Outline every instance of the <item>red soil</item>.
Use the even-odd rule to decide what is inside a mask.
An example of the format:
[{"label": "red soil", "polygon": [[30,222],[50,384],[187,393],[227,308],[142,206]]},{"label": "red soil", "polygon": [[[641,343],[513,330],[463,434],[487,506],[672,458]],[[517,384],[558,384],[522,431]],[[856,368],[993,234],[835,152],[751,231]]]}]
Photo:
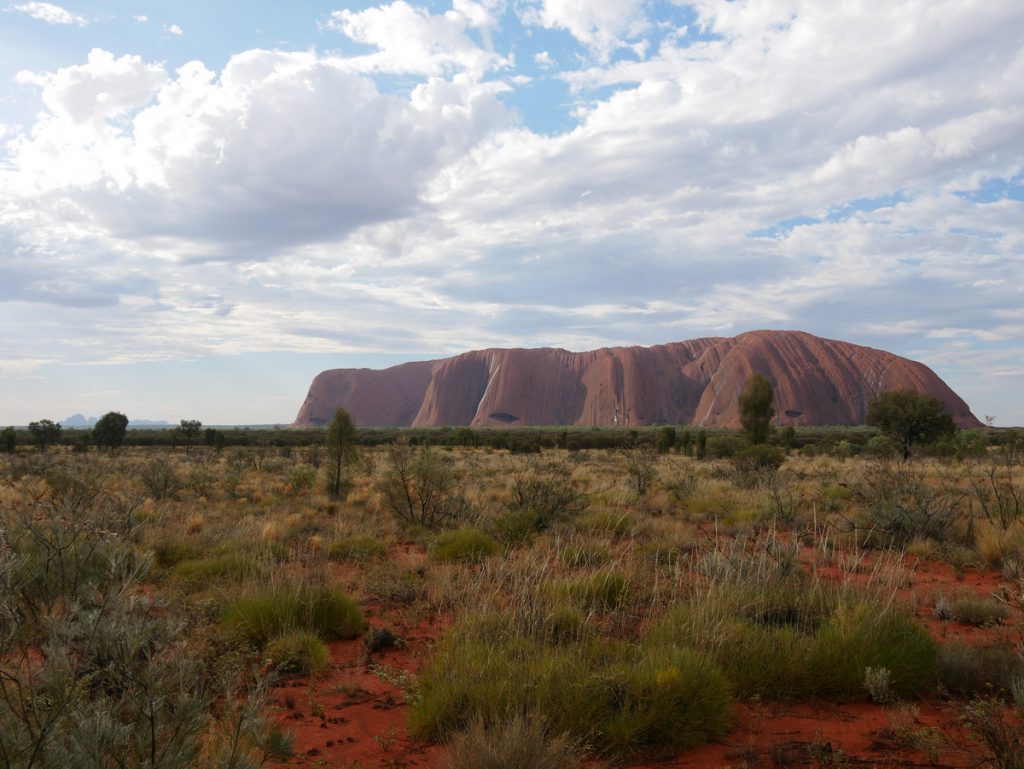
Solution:
[{"label": "red soil", "polygon": [[403,674],[415,676],[426,664],[432,641],[444,632],[443,625],[429,622],[412,629],[395,628],[404,640],[404,646],[368,654],[362,639],[330,644],[332,663],[328,675],[314,680],[305,677],[291,678],[273,692],[271,714],[294,735],[295,753],[292,759],[278,766],[336,767],[367,769],[378,767],[435,767],[443,749],[412,739],[407,728],[408,707],[398,677]]},{"label": "red soil", "polygon": [[[735,705],[733,730],[722,740],[669,759],[625,764],[624,769],[671,769],[691,767],[750,769],[853,767],[941,767],[960,769],[984,765],[984,751],[972,743],[957,719],[962,703],[936,699],[884,706],[865,702],[838,703],[827,701],[777,702],[748,701]],[[400,679],[403,673],[416,676],[428,662],[433,644],[445,631],[447,622],[430,620],[413,627],[390,624],[406,641],[402,647],[367,655],[363,640],[334,643],[330,647],[332,663],[329,673],[321,679],[293,678],[273,692],[271,714],[295,735],[295,755],[290,761],[271,765],[356,769],[439,766],[445,749],[411,738],[407,725],[408,709]],[[934,617],[934,596],[970,591],[982,596],[1001,595],[1008,589],[996,573],[967,571],[958,576],[948,564],[916,563],[907,558],[910,577],[899,598],[917,603],[917,615],[942,642],[958,637],[971,645],[1006,636],[1021,618],[1016,610],[1008,624],[998,627],[971,627]],[[592,769],[605,769],[604,761],[588,761]]]}]

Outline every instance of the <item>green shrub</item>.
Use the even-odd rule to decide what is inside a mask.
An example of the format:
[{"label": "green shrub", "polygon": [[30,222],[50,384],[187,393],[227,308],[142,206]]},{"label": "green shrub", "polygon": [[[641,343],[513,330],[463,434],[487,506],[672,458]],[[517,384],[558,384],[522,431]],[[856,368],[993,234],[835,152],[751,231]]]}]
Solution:
[{"label": "green shrub", "polygon": [[758,473],[774,471],[781,467],[785,460],[785,452],[780,448],[766,444],[758,444],[744,448],[733,455],[732,460],[734,466],[738,471],[746,473]]},{"label": "green shrub", "polygon": [[301,584],[278,586],[240,596],[233,601],[221,615],[221,625],[224,630],[262,647],[270,640],[290,630],[307,630],[326,640],[354,638],[364,631],[363,616],[354,601],[330,586]]},{"label": "green shrub", "polygon": [[863,695],[865,668],[886,668],[890,672],[893,691],[903,697],[920,693],[937,681],[938,646],[924,628],[911,617],[867,603],[845,604],[834,596],[813,593],[808,586],[803,594],[781,590],[752,597],[740,591],[723,591],[702,602],[681,605],[668,613],[652,628],[651,637],[662,643],[691,646],[709,654],[723,671],[739,695],[778,698],[813,696],[857,697]]},{"label": "green shrub", "polygon": [[865,453],[877,458],[892,458],[898,455],[899,451],[899,445],[890,437],[881,435],[877,435],[869,439],[864,446],[864,453]]},{"label": "green shrub", "polygon": [[214,487],[218,479],[214,472],[207,468],[203,467],[198,467],[191,470],[186,477],[185,484],[195,495],[204,497],[209,495],[210,492]]},{"label": "green shrub", "polygon": [[740,617],[729,618],[730,611],[709,613],[705,607],[683,605],[671,611],[652,629],[652,638],[660,643],[693,646],[710,654],[732,685],[737,696],[745,697],[756,696],[782,698],[800,695],[814,687],[813,672],[808,668],[807,660],[814,641],[813,636],[801,632],[793,625],[771,625]]},{"label": "green shrub", "polygon": [[734,435],[719,435],[707,439],[706,444],[706,456],[712,458],[725,459],[733,456],[743,449],[744,445],[744,441],[739,437]]},{"label": "green shrub", "polygon": [[530,542],[544,526],[541,518],[533,508],[512,508],[502,513],[494,519],[494,526],[497,536],[504,542],[510,545],[517,546]]},{"label": "green shrub", "polygon": [[420,678],[420,697],[413,707],[412,726],[419,735],[436,739],[478,721],[490,727],[513,715],[537,714],[551,733],[570,733],[596,750],[623,757],[653,750],[683,750],[722,736],[729,727],[731,694],[723,674],[704,656],[686,649],[646,646],[599,638],[553,646],[510,630],[496,639],[494,629],[484,634],[474,631],[473,618],[452,628],[440,645],[434,659]]},{"label": "green shrub", "polygon": [[315,633],[302,630],[295,630],[286,632],[269,641],[264,651],[265,656],[272,664],[277,672],[284,675],[295,674],[318,676],[326,670],[330,662],[329,650]]},{"label": "green shrub", "polygon": [[852,696],[862,691],[865,669],[883,667],[890,671],[893,692],[902,697],[918,695],[937,682],[939,654],[938,644],[921,624],[912,617],[890,608],[883,608],[864,602],[839,606],[833,617],[819,631],[808,662],[819,682],[818,688],[821,694],[829,695]]},{"label": "green shrub", "polygon": [[151,559],[115,530],[105,512],[83,507],[77,516],[39,515],[40,511],[5,508],[0,511],[0,628],[0,765],[7,767],[105,766],[110,765],[180,769],[198,766],[255,766],[280,744],[262,716],[267,681],[242,671],[238,654],[212,652],[200,617],[182,621],[153,606],[142,591],[150,571]]},{"label": "green shrub", "polygon": [[289,474],[288,482],[294,491],[307,491],[313,487],[316,481],[317,475],[317,470],[310,465],[300,464],[293,468]]},{"label": "green shrub", "polygon": [[404,441],[398,441],[386,447],[383,470],[377,485],[382,496],[384,507],[392,512],[403,524],[438,529],[463,519],[469,511],[462,487],[462,482],[451,459],[425,446],[417,448]]},{"label": "green shrub", "polygon": [[573,486],[571,468],[565,464],[557,462],[545,463],[529,460],[521,463],[512,476],[511,497],[508,506],[509,515],[501,517],[522,524],[529,521],[534,533],[548,528],[556,522],[576,515],[586,507],[588,498]]},{"label": "green shrub", "polygon": [[331,542],[327,549],[327,555],[331,560],[365,562],[386,557],[388,549],[385,543],[374,537],[366,535],[341,538]]},{"label": "green shrub", "polygon": [[476,563],[482,561],[498,552],[499,546],[491,537],[478,529],[472,528],[463,528],[455,530],[444,532],[437,537],[430,549],[430,556],[435,560],[441,562],[463,561]]},{"label": "green shrub", "polygon": [[132,475],[137,480],[145,492],[156,501],[169,497],[173,497],[181,486],[181,482],[171,464],[161,459],[154,458],[140,465]]},{"label": "green shrub", "polygon": [[926,470],[911,463],[879,460],[869,465],[855,491],[855,498],[860,504],[864,519],[862,525],[869,533],[868,541],[875,544],[886,545],[894,544],[905,545],[917,538],[930,538],[938,542],[945,542],[953,525],[960,517],[964,509],[965,493],[953,483],[931,483]]}]

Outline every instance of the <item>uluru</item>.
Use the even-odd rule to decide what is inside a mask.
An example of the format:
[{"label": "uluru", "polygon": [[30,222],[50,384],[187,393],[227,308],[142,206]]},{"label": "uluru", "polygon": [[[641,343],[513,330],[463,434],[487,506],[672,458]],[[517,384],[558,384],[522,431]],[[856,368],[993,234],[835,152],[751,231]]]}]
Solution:
[{"label": "uluru", "polygon": [[776,424],[798,426],[863,424],[868,403],[882,391],[906,389],[937,396],[960,427],[981,426],[965,402],[926,365],[884,351],[795,331],[758,330],[731,337],[709,337],[646,347],[612,347],[579,353],[555,348],[478,350],[438,360],[405,363],[385,369],[331,369],[316,375],[294,422],[295,427],[324,425],[343,406],[359,425],[432,427],[451,426],[500,427],[523,425],[634,426],[668,424],[739,428],[737,397],[748,377],[758,372],[770,379],[775,391]]}]

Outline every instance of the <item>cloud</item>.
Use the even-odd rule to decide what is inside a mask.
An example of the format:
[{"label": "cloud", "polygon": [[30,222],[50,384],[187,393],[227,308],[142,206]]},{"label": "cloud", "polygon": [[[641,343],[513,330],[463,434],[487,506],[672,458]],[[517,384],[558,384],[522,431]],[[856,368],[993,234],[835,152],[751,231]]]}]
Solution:
[{"label": "cloud", "polygon": [[331,14],[326,26],[345,35],[354,41],[374,47],[376,52],[347,59],[344,67],[361,72],[404,73],[433,76],[462,72],[477,78],[490,71],[511,66],[511,60],[477,44],[467,33],[474,28],[490,29],[494,26],[493,6],[469,2],[456,2],[452,10],[440,15],[432,15],[425,9],[413,7],[403,0],[361,11],[341,10]]},{"label": "cloud", "polygon": [[548,51],[544,50],[534,55],[534,63],[539,67],[543,69],[549,69],[555,67],[556,63]]},{"label": "cloud", "polygon": [[19,83],[39,86],[44,104],[55,115],[74,123],[112,118],[146,105],[166,81],[166,74],[160,65],[143,63],[141,57],[128,55],[116,58],[109,52],[99,49],[92,49],[85,64],[63,68],[54,73],[19,72],[16,78]]},{"label": "cloud", "polygon": [[[438,13],[403,1],[331,15],[327,25],[364,48],[353,54],[254,50],[236,54],[218,71],[196,61],[169,72],[165,65],[94,50],[86,62],[52,72],[21,74],[20,83],[38,89],[45,110],[28,128],[9,127],[0,171],[0,247],[20,264],[0,277],[6,303],[37,337],[4,335],[5,357],[31,356],[43,338],[55,340],[54,358],[120,360],[280,349],[314,352],[383,350],[425,356],[489,346],[644,344],[759,327],[795,328],[908,353],[955,375],[962,359],[985,410],[1011,420],[1003,384],[1024,369],[1020,347],[1022,294],[1024,119],[1024,6],[1014,1],[827,4],[808,0],[699,0],[686,30],[668,18],[654,30],[652,4],[532,5],[535,47],[505,37],[511,13],[502,4],[459,2]],[[565,130],[531,131],[531,109],[546,113],[563,105],[532,101],[541,83],[524,77],[546,65],[571,89]],[[571,71],[560,39],[587,46],[589,55]],[[954,344],[1000,348],[986,358],[945,349]],[[642,58],[619,47],[645,43]]]},{"label": "cloud", "polygon": [[11,145],[8,187],[22,192],[24,207],[32,194],[66,223],[101,228],[115,237],[144,243],[156,251],[197,258],[253,259],[291,245],[337,239],[367,223],[409,216],[420,207],[420,187],[441,164],[463,153],[509,114],[495,98],[502,84],[479,84],[463,78],[429,80],[415,87],[407,98],[381,94],[370,80],[347,70],[344,62],[311,54],[253,51],[234,56],[218,75],[194,61],[170,76],[160,66],[94,49],[87,63],[48,74],[22,74],[21,81],[39,86],[50,113]]},{"label": "cloud", "polygon": [[87,18],[71,13],[61,6],[45,2],[29,2],[9,6],[10,10],[24,13],[38,20],[51,24],[85,26],[88,22]]},{"label": "cloud", "polygon": [[169,34],[175,36],[179,36],[183,35],[183,29],[179,25],[175,24],[164,24],[164,30]]},{"label": "cloud", "polygon": [[540,2],[523,4],[522,13],[523,22],[548,28],[566,30],[581,44],[591,50],[601,62],[606,61],[614,49],[628,46],[627,40],[640,34],[649,27],[650,23],[645,14],[643,0],[540,0]]}]

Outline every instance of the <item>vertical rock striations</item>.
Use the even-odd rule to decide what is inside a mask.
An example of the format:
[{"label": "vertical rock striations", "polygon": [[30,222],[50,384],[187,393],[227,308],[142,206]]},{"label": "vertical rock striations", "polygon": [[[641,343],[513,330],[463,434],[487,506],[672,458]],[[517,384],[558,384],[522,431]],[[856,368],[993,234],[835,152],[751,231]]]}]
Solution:
[{"label": "vertical rock striations", "polygon": [[662,423],[739,427],[737,397],[747,378],[757,371],[773,382],[778,425],[863,424],[868,402],[884,390],[909,389],[939,396],[959,426],[980,426],[965,402],[925,365],[879,350],[793,331],[755,331],[728,338],[704,338],[650,347],[605,348],[576,354],[560,349],[493,349],[470,352],[447,359],[402,364],[385,370],[339,369],[322,372],[315,378],[294,424],[300,426],[325,424],[339,405],[345,407],[359,425],[427,426],[592,425],[634,426]]}]

